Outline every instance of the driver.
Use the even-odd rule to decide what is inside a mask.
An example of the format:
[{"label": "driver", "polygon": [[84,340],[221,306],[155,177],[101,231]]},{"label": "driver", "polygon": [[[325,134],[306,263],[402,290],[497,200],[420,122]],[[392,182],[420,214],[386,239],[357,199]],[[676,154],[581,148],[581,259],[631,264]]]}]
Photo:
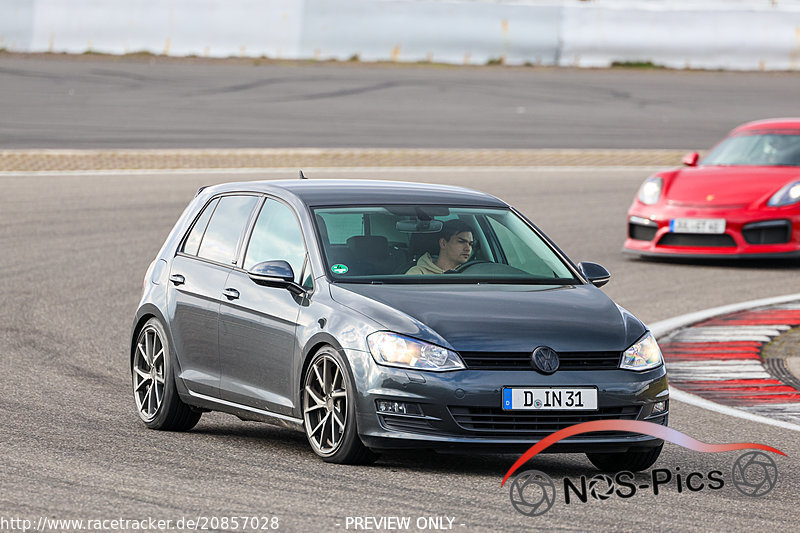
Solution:
[{"label": "driver", "polygon": [[790,155],[792,151],[793,146],[796,142],[796,136],[788,135],[771,135],[767,137],[763,150],[767,164],[785,164],[786,159],[791,159]]},{"label": "driver", "polygon": [[458,219],[445,221],[440,232],[439,245],[439,255],[435,261],[428,251],[417,261],[417,265],[410,268],[405,274],[442,274],[446,271],[451,270],[467,262],[471,256],[474,243],[472,229],[468,224]]}]

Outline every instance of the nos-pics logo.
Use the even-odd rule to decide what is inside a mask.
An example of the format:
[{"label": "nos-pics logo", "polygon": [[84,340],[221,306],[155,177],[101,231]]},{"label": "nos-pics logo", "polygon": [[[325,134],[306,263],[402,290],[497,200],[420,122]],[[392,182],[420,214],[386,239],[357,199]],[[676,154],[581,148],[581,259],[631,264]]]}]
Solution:
[{"label": "nos-pics logo", "polygon": [[[707,472],[683,471],[677,466],[674,470],[660,468],[652,470],[647,478],[637,478],[632,472],[624,471],[613,474],[598,474],[588,478],[582,475],[577,481],[564,477],[561,489],[565,504],[587,503],[589,499],[604,500],[614,497],[627,499],[642,491],[652,491],[655,496],[666,486],[674,486],[679,493],[684,491],[721,490],[726,484],[725,473],[719,469]],[[624,431],[650,435],[703,453],[716,453],[746,449],[762,450],[786,456],[779,450],[762,444],[750,443],[741,443],[714,445],[701,442],[675,430],[654,423],[638,421],[602,420],[579,424],[563,429],[547,437],[532,447],[513,465],[504,478],[501,486],[528,460],[549,446],[569,436],[595,431]],[[555,503],[559,492],[556,482],[546,473],[536,470],[526,470],[515,476],[509,488],[509,495],[512,506],[519,512],[527,516],[539,516],[549,511]],[[737,458],[732,467],[728,479],[741,494],[751,497],[760,497],[772,492],[778,481],[778,468],[773,458],[761,451],[748,451]]]}]

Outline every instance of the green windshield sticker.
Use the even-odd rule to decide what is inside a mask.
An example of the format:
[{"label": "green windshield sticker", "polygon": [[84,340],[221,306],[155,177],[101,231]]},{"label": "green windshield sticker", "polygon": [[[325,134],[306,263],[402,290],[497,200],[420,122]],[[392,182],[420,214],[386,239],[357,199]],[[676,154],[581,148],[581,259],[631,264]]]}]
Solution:
[{"label": "green windshield sticker", "polygon": [[336,274],[343,274],[347,273],[349,269],[346,265],[342,264],[336,264],[332,266],[331,267],[331,271]]}]

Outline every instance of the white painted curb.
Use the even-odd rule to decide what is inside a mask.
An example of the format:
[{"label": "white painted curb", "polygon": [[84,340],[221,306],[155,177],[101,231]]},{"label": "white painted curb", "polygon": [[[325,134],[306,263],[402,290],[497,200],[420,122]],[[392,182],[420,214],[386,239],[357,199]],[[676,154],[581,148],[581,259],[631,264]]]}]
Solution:
[{"label": "white painted curb", "polygon": [[[676,330],[717,316],[760,307],[780,304],[800,300],[800,293],[756,300],[713,308],[676,317],[654,323],[649,326],[650,330],[657,339],[661,338]],[[670,386],[670,398],[681,402],[712,411],[764,424],[800,432],[800,425],[795,424],[758,415],[720,404],[680,390]]]},{"label": "white painted curb", "polygon": [[658,322],[649,325],[649,329],[657,339],[665,336],[673,331],[717,316],[760,307],[780,304],[800,300],[800,293],[797,293],[789,295],[755,300],[723,306],[717,307],[683,315]]}]

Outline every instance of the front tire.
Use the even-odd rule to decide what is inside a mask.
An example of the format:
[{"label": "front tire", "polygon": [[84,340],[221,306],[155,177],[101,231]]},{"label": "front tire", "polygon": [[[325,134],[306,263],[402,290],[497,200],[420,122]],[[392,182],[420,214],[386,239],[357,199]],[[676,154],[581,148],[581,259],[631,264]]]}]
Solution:
[{"label": "front tire", "polygon": [[161,323],[155,317],[147,321],[138,334],[131,368],[133,393],[138,415],[147,427],[153,429],[173,431],[186,431],[195,426],[201,417],[201,413],[192,409],[181,400],[176,389],[172,359],[165,331]]},{"label": "front tire", "polygon": [[356,391],[354,383],[345,360],[337,351],[327,346],[320,349],[314,356],[308,366],[303,381],[302,401],[305,433],[314,452],[326,462],[344,464],[369,464],[379,457],[363,445],[357,433],[355,401]]},{"label": "front tire", "polygon": [[587,458],[600,470],[604,472],[617,472],[621,471],[638,472],[646,469],[652,466],[657,460],[663,448],[663,443],[658,446],[638,451],[631,451],[619,453],[586,453]]}]

